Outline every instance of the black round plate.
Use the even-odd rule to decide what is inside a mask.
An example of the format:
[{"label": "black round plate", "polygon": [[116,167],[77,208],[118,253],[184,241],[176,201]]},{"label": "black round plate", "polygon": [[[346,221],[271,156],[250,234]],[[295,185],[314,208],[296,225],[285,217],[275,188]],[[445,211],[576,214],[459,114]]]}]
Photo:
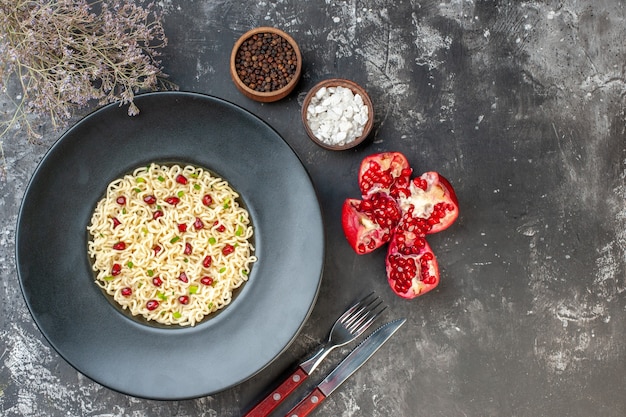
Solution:
[{"label": "black round plate", "polygon": [[[28,307],[41,332],[60,355],[79,371],[104,386],[137,397],[166,400],[193,398],[218,392],[242,382],[263,369],[290,345],[310,314],[317,297],[323,268],[324,236],[320,206],[309,176],[298,157],[283,139],[266,123],[238,106],[213,97],[194,93],[167,92],[140,95],[135,99],[141,114],[131,118],[115,103],[89,115],[65,133],[40,162],[28,186],[20,210],[17,227],[16,258],[21,287]],[[206,168],[227,180],[239,194],[250,213],[255,230],[254,242],[259,260],[254,264],[249,278],[228,307],[192,328],[152,326],[124,315],[109,302],[95,283],[87,252],[87,226],[97,201],[102,197],[109,182],[153,161],[167,163],[187,163]]]}]

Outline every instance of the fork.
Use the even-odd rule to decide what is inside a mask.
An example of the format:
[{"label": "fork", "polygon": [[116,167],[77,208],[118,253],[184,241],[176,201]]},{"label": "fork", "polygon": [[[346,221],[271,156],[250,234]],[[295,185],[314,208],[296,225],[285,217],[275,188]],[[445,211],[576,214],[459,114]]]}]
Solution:
[{"label": "fork", "polygon": [[328,338],[311,357],[298,365],[297,369],[274,390],[243,417],[260,417],[269,415],[283,400],[305,381],[308,377],[328,355],[332,350],[353,341],[367,330],[375,320],[386,308],[381,300],[372,292],[347,309],[335,322],[332,327]]}]

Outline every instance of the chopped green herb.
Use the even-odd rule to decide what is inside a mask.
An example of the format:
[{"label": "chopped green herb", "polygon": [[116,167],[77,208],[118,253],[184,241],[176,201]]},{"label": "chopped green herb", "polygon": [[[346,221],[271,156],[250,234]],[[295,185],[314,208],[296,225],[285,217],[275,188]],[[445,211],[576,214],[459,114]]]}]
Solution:
[{"label": "chopped green herb", "polygon": [[210,237],[209,239],[209,243],[212,245],[214,245],[216,243],[216,239],[214,237]]},{"label": "chopped green herb", "polygon": [[172,244],[178,242],[176,241],[180,240],[180,237],[178,236],[176,236],[170,240],[170,244],[171,242]]},{"label": "chopped green herb", "polygon": [[202,187],[198,184],[194,184],[194,186],[193,186],[195,190],[200,190],[201,188]]},{"label": "chopped green herb", "polygon": [[146,182],[144,178],[140,177],[137,177],[136,180],[137,183],[144,183]]},{"label": "chopped green herb", "polygon": [[189,260],[188,258],[184,258],[183,260],[186,264],[187,262],[188,264]]},{"label": "chopped green herb", "polygon": [[185,191],[179,191],[177,194],[177,195],[179,198],[183,197],[185,193],[183,192]]},{"label": "chopped green herb", "polygon": [[147,228],[142,228],[142,231],[145,237],[146,234],[147,236],[148,230]]},{"label": "chopped green herb", "polygon": [[158,205],[156,206],[157,208],[157,210],[162,210],[162,206]]},{"label": "chopped green herb", "polygon": [[224,202],[223,204],[223,208],[226,209],[228,209],[230,206],[230,199],[227,198]]},{"label": "chopped green herb", "polygon": [[208,304],[208,308],[211,309],[213,308],[213,302],[209,302]]},{"label": "chopped green herb", "polygon": [[161,292],[157,292],[157,297],[164,301],[167,300],[167,296],[165,294]]},{"label": "chopped green herb", "polygon": [[136,193],[140,193],[142,190],[139,188],[135,188],[132,190]]},{"label": "chopped green herb", "polygon": [[200,176],[196,173],[192,173],[191,175],[190,173],[190,177],[194,178],[198,178]]},{"label": "chopped green herb", "polygon": [[219,269],[219,273],[224,273],[226,271],[226,267],[223,267]]},{"label": "chopped green herb", "polygon": [[244,276],[248,276],[248,271],[246,270],[242,270],[242,273]]},{"label": "chopped green herb", "polygon": [[174,312],[173,314],[173,318],[177,319],[181,317],[182,316],[180,312]]},{"label": "chopped green herb", "polygon": [[103,278],[105,279],[103,280],[108,281],[112,281],[114,278],[114,276],[107,276]]},{"label": "chopped green herb", "polygon": [[163,182],[165,181],[165,178],[160,175],[157,177],[158,181]]},{"label": "chopped green herb", "polygon": [[122,209],[122,214],[126,214],[127,212],[125,208]]},{"label": "chopped green herb", "polygon": [[198,287],[196,286],[190,286],[189,289],[189,293],[192,294],[196,294],[198,289]]},{"label": "chopped green herb", "polygon": [[151,277],[154,275],[154,271],[150,269],[148,271],[147,269],[147,274],[150,278]]},{"label": "chopped green herb", "polygon": [[235,233],[236,236],[242,236],[243,234],[243,226],[239,225]]},{"label": "chopped green herb", "polygon": [[134,265],[132,261],[129,261],[127,264],[128,268],[132,269]]}]

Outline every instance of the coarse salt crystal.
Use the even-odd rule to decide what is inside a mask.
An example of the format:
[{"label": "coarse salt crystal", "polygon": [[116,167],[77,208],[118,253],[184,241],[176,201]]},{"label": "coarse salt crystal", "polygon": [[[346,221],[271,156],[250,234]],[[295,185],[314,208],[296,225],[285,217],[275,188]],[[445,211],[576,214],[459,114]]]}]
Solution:
[{"label": "coarse salt crystal", "polygon": [[307,123],[312,132],[319,140],[328,145],[340,146],[351,142],[362,135],[364,128],[368,121],[369,117],[368,107],[364,104],[363,98],[359,94],[355,94],[348,88],[339,86],[335,87],[321,87],[314,95],[307,109]]}]

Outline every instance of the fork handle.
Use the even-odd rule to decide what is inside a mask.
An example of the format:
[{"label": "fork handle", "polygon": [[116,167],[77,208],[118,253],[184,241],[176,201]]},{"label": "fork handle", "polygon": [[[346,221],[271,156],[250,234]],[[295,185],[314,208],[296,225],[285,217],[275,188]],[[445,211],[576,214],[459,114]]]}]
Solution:
[{"label": "fork handle", "polygon": [[299,366],[294,372],[252,409],[243,417],[263,417],[267,416],[288,396],[310,376]]}]

